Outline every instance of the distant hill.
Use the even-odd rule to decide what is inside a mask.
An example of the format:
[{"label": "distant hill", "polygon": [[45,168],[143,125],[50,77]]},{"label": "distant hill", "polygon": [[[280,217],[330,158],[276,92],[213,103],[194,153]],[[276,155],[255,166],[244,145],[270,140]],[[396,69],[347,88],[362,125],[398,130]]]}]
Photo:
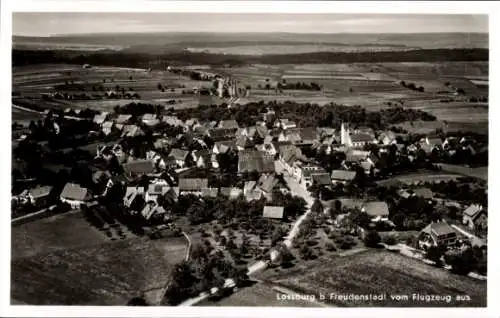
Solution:
[{"label": "distant hill", "polygon": [[143,33],[89,34],[67,35],[44,37],[35,37],[13,36],[13,44],[14,48],[33,49],[59,49],[68,46],[72,48],[80,46],[82,49],[95,50],[100,47],[106,49],[128,48],[128,50],[139,51],[146,46],[151,53],[157,53],[156,51],[169,51],[183,49],[189,47],[202,47],[206,46],[215,47],[273,44],[277,45],[314,44],[345,46],[379,46],[400,48],[405,47],[424,49],[489,48],[488,33],[436,33],[414,34],[352,34],[348,33],[326,34],[281,33],[176,33]]}]

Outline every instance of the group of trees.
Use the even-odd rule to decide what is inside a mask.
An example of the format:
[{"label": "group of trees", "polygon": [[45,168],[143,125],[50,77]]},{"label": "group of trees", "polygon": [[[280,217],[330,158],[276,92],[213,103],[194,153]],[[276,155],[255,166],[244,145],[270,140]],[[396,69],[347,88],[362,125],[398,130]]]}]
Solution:
[{"label": "group of trees", "polygon": [[409,89],[420,92],[424,92],[424,87],[422,86],[418,86],[418,87],[413,83],[412,82],[406,83],[405,81],[401,81],[400,84],[402,86]]},{"label": "group of trees", "polygon": [[190,297],[196,296],[202,292],[208,292],[210,288],[215,287],[222,288],[226,279],[230,278],[234,280],[236,285],[240,285],[248,279],[246,267],[238,267],[231,263],[220,250],[212,252],[214,249],[207,240],[201,245],[193,245],[191,256],[189,261],[184,261],[174,266],[171,273],[171,278],[164,295],[163,303],[170,305],[176,305]]},{"label": "group of trees", "polygon": [[14,49],[12,53],[12,62],[14,66],[44,63],[90,64],[95,65],[118,66],[149,68],[154,60],[154,68],[163,69],[175,63],[198,65],[208,64],[213,65],[233,65],[237,66],[247,64],[293,64],[316,63],[360,63],[434,61],[489,61],[488,49],[440,49],[380,52],[318,52],[294,54],[262,55],[243,55],[215,54],[200,52],[186,52],[181,50],[173,52],[156,51],[158,53],[142,53],[129,50],[114,52],[107,51],[89,53],[80,51],[56,50],[30,50]]},{"label": "group of trees", "polygon": [[277,85],[277,89],[280,90],[304,90],[321,91],[322,87],[322,86],[314,82],[307,83],[303,82],[289,83],[291,82],[278,82]]},{"label": "group of trees", "polygon": [[187,216],[190,223],[194,225],[209,222],[216,219],[220,224],[227,226],[234,226],[256,234],[267,236],[273,229],[270,225],[270,221],[262,217],[262,212],[265,205],[284,206],[284,218],[285,220],[294,218],[305,211],[305,201],[300,197],[292,197],[291,195],[275,196],[272,203],[267,202],[263,199],[261,200],[248,202],[243,198],[239,198],[232,200],[219,196],[213,198],[209,197],[201,199],[193,195],[182,195],[172,209],[174,214]]},{"label": "group of trees", "polygon": [[487,259],[486,250],[478,247],[479,246],[469,246],[462,250],[454,251],[448,251],[446,247],[442,245],[432,246],[427,249],[425,255],[426,258],[434,262],[436,266],[440,267],[444,265],[445,263],[451,266],[451,272],[461,275],[466,275],[472,272],[476,272],[482,275],[487,275]]},{"label": "group of trees", "polygon": [[174,112],[182,121],[191,118],[197,118],[202,121],[222,120],[235,119],[242,127],[255,125],[256,121],[261,120],[262,114],[266,112],[268,108],[274,109],[278,118],[287,118],[294,121],[301,127],[331,127],[339,130],[342,122],[348,122],[355,126],[366,126],[378,130],[384,129],[390,126],[407,121],[415,121],[419,120],[430,121],[436,120],[436,117],[424,111],[399,107],[394,107],[377,111],[369,111],[359,106],[345,106],[332,103],[321,107],[317,104],[303,103],[303,104],[291,101],[279,102],[265,102],[261,101],[244,104],[228,110],[225,106],[205,106],[192,109],[179,109]]}]

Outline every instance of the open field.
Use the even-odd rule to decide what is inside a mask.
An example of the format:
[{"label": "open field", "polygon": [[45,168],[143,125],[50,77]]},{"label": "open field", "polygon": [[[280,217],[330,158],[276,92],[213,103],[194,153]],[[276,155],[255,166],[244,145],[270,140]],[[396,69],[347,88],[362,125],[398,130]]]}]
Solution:
[{"label": "open field", "polygon": [[[249,85],[251,89],[250,96],[239,102],[278,101],[292,100],[303,103],[315,103],[322,105],[332,102],[351,106],[360,105],[372,111],[396,105],[428,111],[437,117],[439,121],[412,125],[408,123],[401,126],[412,132],[427,133],[441,127],[444,131],[468,130],[484,132],[487,128],[488,116],[488,103],[467,103],[469,97],[487,96],[489,90],[484,85],[488,78],[488,62],[446,62],[420,63],[363,63],[341,64],[265,65],[260,64],[232,67],[213,67],[208,70],[236,79],[241,87]],[[17,67],[13,71],[13,90],[20,93],[22,97],[35,98],[35,102],[48,108],[92,108],[109,112],[117,105],[122,105],[133,101],[138,102],[162,104],[166,107],[181,108],[197,107],[198,103],[197,97],[182,94],[182,90],[212,86],[210,82],[197,81],[164,71],[155,70],[150,72],[139,69],[112,67],[94,67],[90,69],[83,69],[78,65],[38,65]],[[116,89],[117,84],[121,88],[137,92],[141,98],[137,100],[108,100],[43,101],[40,94],[58,90],[70,93],[85,93],[102,96],[105,89]],[[289,83],[302,82],[306,83],[315,82],[323,87],[322,91],[292,90],[275,91],[274,89],[266,89],[267,83],[274,87],[277,82],[284,80]],[[403,80],[424,87],[424,92],[417,92],[404,87],[398,83]],[[466,96],[454,96],[450,87],[461,88],[466,91]],[[76,83],[74,88],[58,89],[67,81]],[[158,89],[158,82],[167,87],[164,92]],[[207,70],[206,65],[200,65],[199,70]],[[174,105],[167,104],[171,100],[177,101]],[[13,115],[22,120],[24,115]],[[440,101],[444,99],[453,101],[446,103]],[[198,69],[195,64],[189,68]],[[473,83],[479,79],[480,83]]]},{"label": "open field", "polygon": [[484,180],[488,180],[488,167],[476,167],[474,168],[457,165],[447,164],[442,164],[438,165],[440,166],[442,170],[451,173],[456,173],[461,174],[465,176],[475,177],[476,178]]},{"label": "open field", "polygon": [[138,296],[141,292],[164,287],[168,280],[171,268],[185,257],[186,243],[183,238],[168,238],[152,241],[148,239],[133,237],[123,240],[111,241],[105,235],[89,225],[82,217],[80,213],[71,213],[31,222],[12,228],[11,298],[18,302],[36,305],[83,305],[87,304],[100,305],[123,305],[134,296]]},{"label": "open field", "polygon": [[377,181],[377,184],[382,185],[388,185],[394,183],[415,184],[423,183],[427,182],[436,183],[443,181],[455,180],[463,176],[457,173],[435,172],[422,172],[420,173],[413,173],[395,176],[395,177],[379,181]]},{"label": "open field", "polygon": [[[416,260],[383,250],[371,250],[348,256],[320,258],[306,264],[300,264],[288,270],[275,273],[268,271],[261,274],[267,281],[271,281],[305,294],[317,294],[322,293],[327,296],[326,302],[340,306],[393,306],[397,307],[414,306],[425,307],[486,306],[486,283],[467,277],[454,275],[442,269],[436,268]],[[370,294],[375,295],[386,295],[384,300],[343,300],[327,297],[332,294],[343,295],[350,293],[360,295]],[[412,294],[429,295],[452,295],[451,301],[427,301],[412,300]],[[409,300],[399,300],[391,299],[390,295],[409,295]],[[454,297],[466,295],[470,296],[470,301],[459,301]]]},{"label": "open field", "polygon": [[482,122],[484,121],[476,122],[449,122],[445,123],[442,119],[437,121],[425,121],[405,122],[401,124],[396,125],[397,127],[401,127],[409,132],[417,134],[428,134],[433,132],[437,129],[442,129],[444,133],[451,132],[464,131],[468,131],[477,133],[488,134],[488,122]]}]

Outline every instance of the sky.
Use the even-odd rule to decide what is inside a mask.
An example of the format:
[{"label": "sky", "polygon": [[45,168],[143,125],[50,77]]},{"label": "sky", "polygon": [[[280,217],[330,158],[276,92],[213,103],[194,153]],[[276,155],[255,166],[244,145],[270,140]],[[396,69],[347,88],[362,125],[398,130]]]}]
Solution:
[{"label": "sky", "polygon": [[235,13],[88,13],[79,12],[63,13],[40,12],[42,13],[17,12],[13,14],[13,35],[34,36],[47,36],[61,34],[116,33],[190,32],[279,32],[302,33],[423,33],[446,32],[471,32],[488,33],[488,15],[447,15],[441,14],[429,15],[417,14],[413,15],[405,14],[273,14],[255,13],[251,14]]}]

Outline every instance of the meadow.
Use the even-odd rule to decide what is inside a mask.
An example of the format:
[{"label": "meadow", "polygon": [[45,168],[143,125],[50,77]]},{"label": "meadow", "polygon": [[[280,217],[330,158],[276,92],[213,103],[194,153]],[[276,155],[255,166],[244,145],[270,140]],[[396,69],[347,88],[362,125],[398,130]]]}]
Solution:
[{"label": "meadow", "polygon": [[[369,307],[373,306],[392,307],[486,307],[486,283],[467,277],[459,276],[410,258],[383,250],[369,250],[352,255],[341,257],[323,257],[313,261],[298,264],[289,269],[278,272],[267,271],[261,274],[263,279],[282,285],[299,293],[310,294],[339,295],[350,294],[364,295],[369,294],[378,295],[383,294],[387,297],[383,300],[343,300],[327,297],[325,302],[333,305],[345,307]],[[452,301],[429,302],[412,300],[412,294],[431,295],[452,295]],[[391,299],[390,295],[409,295],[409,300],[401,300]],[[467,301],[456,300],[456,296],[463,296],[467,295],[471,298]]]},{"label": "meadow", "polygon": [[133,297],[138,296],[143,292],[162,289],[168,282],[172,266],[185,258],[187,244],[183,238],[166,238],[153,241],[145,238],[136,237],[128,233],[126,239],[113,241],[101,232],[94,228],[77,212],[47,218],[12,227],[11,297],[12,302],[23,303],[31,305],[124,305]]}]

